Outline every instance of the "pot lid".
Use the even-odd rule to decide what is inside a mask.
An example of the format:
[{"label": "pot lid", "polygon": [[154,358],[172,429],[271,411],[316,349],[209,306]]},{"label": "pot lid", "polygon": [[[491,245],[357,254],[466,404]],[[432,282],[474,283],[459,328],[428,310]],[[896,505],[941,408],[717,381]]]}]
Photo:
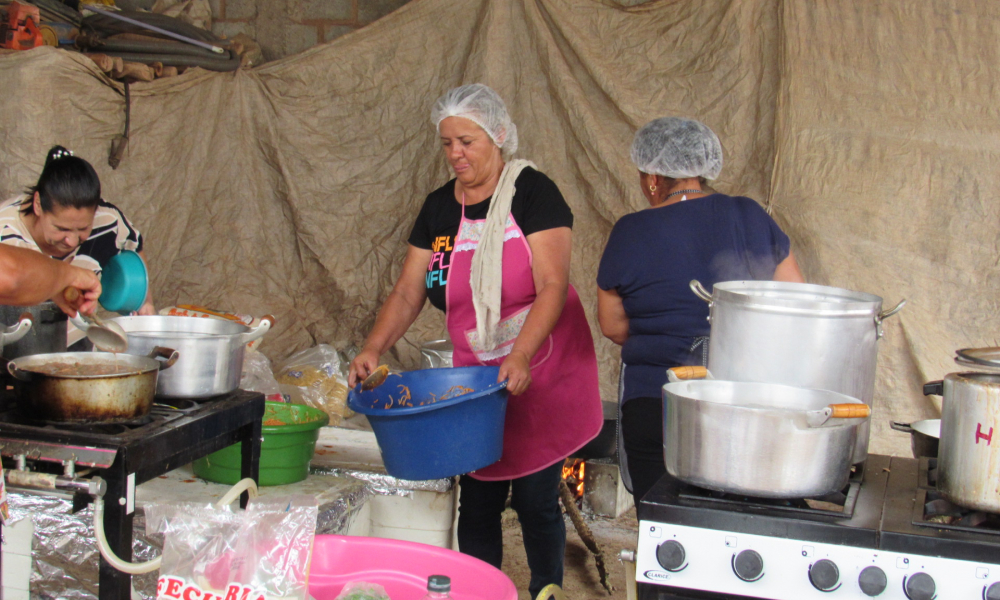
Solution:
[{"label": "pot lid", "polygon": [[964,366],[981,367],[996,369],[1000,369],[1000,347],[989,347],[985,348],[969,348],[961,349],[956,351],[957,356],[955,359],[956,363]]}]

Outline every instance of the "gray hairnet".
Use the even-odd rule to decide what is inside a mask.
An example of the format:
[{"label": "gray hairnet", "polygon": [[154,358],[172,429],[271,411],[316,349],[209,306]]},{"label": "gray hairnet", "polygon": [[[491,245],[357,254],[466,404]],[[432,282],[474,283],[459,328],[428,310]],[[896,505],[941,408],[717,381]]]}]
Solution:
[{"label": "gray hairnet", "polygon": [[721,171],[723,161],[721,144],[715,133],[707,126],[693,119],[670,117],[663,117],[652,121],[643,126],[636,134],[631,149],[630,157],[640,171],[676,179],[699,177],[710,179],[716,179]]},{"label": "gray hairnet", "polygon": [[437,100],[431,112],[431,120],[438,129],[442,120],[449,117],[462,117],[472,121],[481,127],[501,150],[505,160],[516,152],[518,145],[517,130],[508,113],[503,100],[495,91],[485,85],[477,83],[451,89]]}]

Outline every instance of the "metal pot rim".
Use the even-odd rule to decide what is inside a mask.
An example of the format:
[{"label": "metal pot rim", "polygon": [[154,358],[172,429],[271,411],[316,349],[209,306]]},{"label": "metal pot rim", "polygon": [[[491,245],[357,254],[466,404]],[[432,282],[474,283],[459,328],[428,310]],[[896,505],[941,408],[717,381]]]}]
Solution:
[{"label": "metal pot rim", "polygon": [[[160,370],[158,360],[144,356],[95,352],[62,352],[30,355],[17,358],[9,361],[12,369],[29,372],[36,376],[70,380],[109,379],[125,378]],[[53,375],[34,371],[24,365],[34,363],[68,361],[81,359],[85,360],[96,358],[102,360],[90,360],[89,364],[121,363],[125,367],[129,367],[137,369],[129,372],[103,375]]]},{"label": "metal pot rim", "polygon": [[827,315],[856,316],[873,316],[880,312],[883,300],[881,297],[863,292],[813,284],[766,281],[731,281],[716,283],[713,287],[713,302],[725,302],[755,307],[765,310],[769,307],[788,309],[799,309],[809,312],[822,311]]},{"label": "metal pot rim", "polygon": [[[735,382],[716,380],[686,380],[667,384],[662,387],[664,395],[677,401],[697,403],[702,402],[741,414],[758,416],[778,413],[791,419],[800,416],[804,418],[807,412],[820,409],[831,404],[865,404],[861,400],[832,391],[801,388],[780,384],[753,382]],[[822,402],[817,402],[816,406],[808,408],[790,408],[778,406],[767,406],[740,404],[737,399],[731,402],[705,397],[694,397],[675,392],[679,388],[684,387],[707,388],[724,386],[765,389],[774,388],[787,392],[792,391],[824,398]],[[849,419],[832,419],[824,425],[810,428],[816,430],[843,427],[854,427],[868,419],[853,418]]]},{"label": "metal pot rim", "polygon": [[[944,378],[954,381],[979,386],[1000,387],[1000,371],[994,370],[984,370],[982,371],[971,371],[950,373]],[[994,381],[981,381],[985,378],[990,378]]]}]

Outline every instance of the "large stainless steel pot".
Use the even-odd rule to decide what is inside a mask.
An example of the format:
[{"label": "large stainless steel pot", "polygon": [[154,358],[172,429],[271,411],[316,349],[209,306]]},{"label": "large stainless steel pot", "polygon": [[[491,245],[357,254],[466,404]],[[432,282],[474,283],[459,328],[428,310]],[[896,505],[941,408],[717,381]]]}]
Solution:
[{"label": "large stainless steel pot", "polygon": [[974,372],[963,372],[948,374],[943,381],[932,382],[924,386],[924,393],[943,395],[940,437],[937,464],[937,487],[947,499],[960,506],[1000,514],[1000,373]]},{"label": "large stainless steel pot", "polygon": [[129,354],[146,355],[156,346],[175,348],[181,356],[174,367],[158,379],[156,395],[167,398],[182,398],[205,397],[228,393],[239,387],[246,344],[264,335],[275,321],[273,317],[265,315],[254,329],[233,321],[208,318],[173,316],[133,316],[113,319],[126,331]]},{"label": "large stainless steel pot", "polygon": [[[8,371],[17,379],[16,388],[19,409],[28,417],[38,420],[83,423],[109,423],[134,420],[148,414],[153,402],[158,373],[177,362],[177,351],[158,347],[148,356],[87,352],[42,354],[22,357],[8,362]],[[47,374],[38,370],[57,363],[86,365],[113,366],[121,373],[95,375]]]},{"label": "large stainless steel pot", "polygon": [[[16,306],[0,305],[0,324],[11,325],[0,332],[0,355],[9,360],[20,356],[45,352],[62,351],[66,350],[66,316],[52,301],[36,306]],[[57,345],[61,340],[61,348]],[[61,338],[58,336],[61,329]]]},{"label": "large stainless steel pot", "polygon": [[[858,400],[835,392],[800,388],[776,384],[706,380],[689,380],[669,383],[663,386],[664,457],[667,470],[672,476],[697,486],[720,491],[760,497],[783,498],[820,497],[843,489],[850,477],[852,452],[861,426],[868,421],[869,408]],[[848,415],[865,415],[857,418],[840,418],[830,405],[846,410]],[[825,422],[817,415],[827,415]]]},{"label": "large stainless steel pot", "polygon": [[[891,310],[882,311],[882,299],[875,295],[819,285],[765,281],[736,281],[716,283],[711,295],[696,281],[691,281],[691,289],[710,305],[711,329],[708,368],[719,380],[785,384],[797,387],[835,391],[872,405],[877,357],[877,340],[883,336],[882,321],[900,310],[905,303],[905,299]],[[870,423],[865,422],[860,429],[853,455],[853,463],[863,462],[867,456]]]}]

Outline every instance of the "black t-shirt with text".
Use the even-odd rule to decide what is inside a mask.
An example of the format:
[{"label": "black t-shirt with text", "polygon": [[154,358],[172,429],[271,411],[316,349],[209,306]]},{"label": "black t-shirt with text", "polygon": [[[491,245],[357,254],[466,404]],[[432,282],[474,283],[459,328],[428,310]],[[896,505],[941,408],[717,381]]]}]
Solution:
[{"label": "black t-shirt with text", "polygon": [[[413,246],[434,251],[426,276],[427,295],[432,304],[440,310],[446,310],[445,291],[452,252],[462,215],[462,205],[455,197],[455,180],[453,179],[428,195],[418,215],[408,241]],[[511,215],[526,236],[537,232],[560,227],[572,227],[573,219],[572,212],[555,183],[544,174],[529,167],[524,169],[517,178],[511,206]],[[466,219],[477,220],[486,219],[492,197],[482,202],[464,207]]]}]

